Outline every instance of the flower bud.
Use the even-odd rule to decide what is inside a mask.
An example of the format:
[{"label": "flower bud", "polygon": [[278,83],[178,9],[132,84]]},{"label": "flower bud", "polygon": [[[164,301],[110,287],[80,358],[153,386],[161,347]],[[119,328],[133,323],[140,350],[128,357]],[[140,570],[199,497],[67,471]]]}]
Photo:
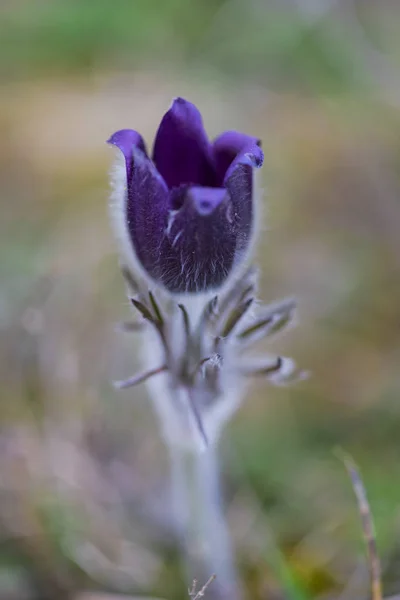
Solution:
[{"label": "flower bud", "polygon": [[256,138],[233,131],[224,132],[211,143],[207,138],[200,113],[194,105],[181,98],[177,98],[162,119],[155,140],[152,159],[148,156],[143,138],[134,130],[122,130],[114,133],[108,141],[122,152],[125,162],[123,185],[115,186],[114,203],[118,232],[124,243],[124,248],[144,275],[171,293],[198,293],[219,289],[233,271],[243,260],[252,238],[254,225],[253,169],[262,166],[263,153]]}]

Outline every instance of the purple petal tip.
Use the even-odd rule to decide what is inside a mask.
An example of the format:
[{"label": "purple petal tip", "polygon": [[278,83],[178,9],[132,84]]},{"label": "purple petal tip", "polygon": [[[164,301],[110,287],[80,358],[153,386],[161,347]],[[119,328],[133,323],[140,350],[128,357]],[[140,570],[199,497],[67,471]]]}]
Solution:
[{"label": "purple petal tip", "polygon": [[146,150],[143,138],[139,133],[133,130],[129,129],[125,129],[116,131],[107,141],[107,143],[115,146],[121,150],[126,158],[129,156],[131,156],[133,148],[136,147],[146,154]]}]

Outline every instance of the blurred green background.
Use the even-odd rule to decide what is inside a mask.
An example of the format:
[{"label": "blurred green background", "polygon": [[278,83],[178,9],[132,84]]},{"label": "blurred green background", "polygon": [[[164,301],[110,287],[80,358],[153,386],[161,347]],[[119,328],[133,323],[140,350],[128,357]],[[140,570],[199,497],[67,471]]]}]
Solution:
[{"label": "blurred green background", "polygon": [[127,127],[140,130],[149,143],[173,96],[181,95],[198,104],[211,137],[226,129],[239,129],[262,138],[266,158],[263,170],[263,227],[257,252],[262,271],[260,295],[265,302],[296,294],[299,302],[298,324],[273,346],[313,373],[307,382],[278,389],[259,382],[226,431],[222,446],[225,500],[240,573],[248,598],[366,598],[369,590],[360,520],[348,477],[334,450],[339,446],[351,453],[360,466],[376,523],[386,596],[400,591],[400,2],[389,0],[2,0],[0,11],[0,257],[0,360],[1,388],[0,469],[0,599],[90,600],[143,595],[170,599],[187,598],[183,567],[164,503],[168,467],[156,420],[143,389],[116,394],[109,381],[132,374],[138,366],[134,338],[115,333],[115,324],[130,315],[108,220],[108,174],[113,156],[104,142],[113,131]]}]

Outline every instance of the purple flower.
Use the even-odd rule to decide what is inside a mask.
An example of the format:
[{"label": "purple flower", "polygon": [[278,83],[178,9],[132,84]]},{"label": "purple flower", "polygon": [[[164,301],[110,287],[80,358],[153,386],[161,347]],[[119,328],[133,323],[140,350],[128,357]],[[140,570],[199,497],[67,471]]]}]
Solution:
[{"label": "purple flower", "polygon": [[108,141],[119,148],[124,155],[126,166],[126,187],[121,197],[123,232],[140,265],[149,277],[173,293],[193,293],[219,288],[244,256],[252,236],[254,212],[253,203],[253,168],[262,166],[263,156],[259,139],[234,131],[224,132],[211,143],[207,138],[200,113],[193,104],[181,98],[177,98],[162,119],[155,140],[152,160],[148,155],[144,141],[137,131],[125,129],[114,133]]}]

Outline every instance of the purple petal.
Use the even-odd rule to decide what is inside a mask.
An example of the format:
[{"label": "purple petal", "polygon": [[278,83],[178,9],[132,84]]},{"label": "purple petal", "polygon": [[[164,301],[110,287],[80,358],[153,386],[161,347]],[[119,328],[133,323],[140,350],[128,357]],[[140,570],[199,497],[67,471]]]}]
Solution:
[{"label": "purple petal", "polygon": [[168,222],[168,217],[170,210],[170,203],[169,192],[165,183],[150,160],[139,150],[134,148],[133,154],[131,178],[128,182],[127,194],[125,208],[125,221],[129,236],[140,264],[149,274],[157,280],[162,269],[160,249]]},{"label": "purple petal", "polygon": [[233,226],[235,230],[237,238],[237,260],[245,252],[249,245],[253,233],[254,209],[253,186],[253,168],[246,164],[239,164],[235,166],[233,171],[225,182],[225,186],[231,198],[232,202]]},{"label": "purple petal", "polygon": [[174,187],[178,187],[182,184],[201,185],[212,187],[216,185],[216,177],[213,165],[211,146],[205,132],[201,115],[197,108],[191,103],[181,98],[176,98],[168,112],[163,117],[156,136],[154,147],[153,158],[158,170],[163,177],[170,189]]},{"label": "purple petal", "polygon": [[246,164],[258,168],[262,166],[263,160],[263,153],[260,146],[260,139],[234,131],[226,131],[215,139],[213,145],[213,150],[219,182],[220,186],[232,173],[237,164]]},{"label": "purple petal", "polygon": [[125,158],[127,175],[127,191],[124,197],[124,220],[127,233],[138,261],[150,277],[173,293],[192,293],[218,288],[226,279],[249,245],[253,227],[253,168],[262,166],[263,154],[257,139],[235,132],[227,132],[218,137],[212,146],[208,143],[200,114],[194,105],[178,97],[163,118],[155,141],[154,154],[155,165],[148,157],[142,136],[132,130],[122,130],[115,133],[108,142],[120,148]]},{"label": "purple petal", "polygon": [[128,181],[130,180],[132,173],[132,166],[133,152],[134,148],[139,148],[147,157],[147,153],[145,143],[141,135],[136,131],[128,129],[116,131],[106,142],[119,148],[125,157]]},{"label": "purple petal", "polygon": [[180,194],[184,196],[181,201],[182,209],[171,213],[168,227],[160,251],[163,268],[160,273],[162,282],[166,288],[175,293],[192,292],[199,292],[219,287],[228,276],[235,260],[237,239],[236,232],[232,225],[232,204],[229,195],[225,189],[218,188],[190,187],[180,189]]},{"label": "purple petal", "polygon": [[229,131],[222,134],[214,141],[213,148],[219,176],[230,195],[232,201],[233,211],[234,227],[237,233],[237,260],[245,252],[249,244],[253,231],[254,208],[253,187],[253,168],[261,168],[263,161],[263,153],[258,139],[235,131]]}]

